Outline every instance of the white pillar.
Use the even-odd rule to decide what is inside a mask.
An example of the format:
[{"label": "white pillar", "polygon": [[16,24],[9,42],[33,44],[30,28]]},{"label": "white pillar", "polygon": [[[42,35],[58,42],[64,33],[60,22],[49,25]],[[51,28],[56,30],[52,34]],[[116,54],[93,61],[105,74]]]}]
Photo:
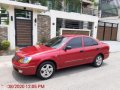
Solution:
[{"label": "white pillar", "polygon": [[88,23],[88,21],[84,21],[83,24],[83,29],[87,29]]},{"label": "white pillar", "polygon": [[[37,10],[33,10],[33,45],[36,45],[38,40],[37,37],[38,36],[37,33]],[[36,18],[36,23],[35,21]]]},{"label": "white pillar", "polygon": [[97,33],[98,25],[98,21],[97,19],[94,23],[93,28],[93,37],[96,38],[97,38]]},{"label": "white pillar", "polygon": [[120,41],[120,23],[119,21],[118,26],[117,37],[117,41]]},{"label": "white pillar", "polygon": [[51,33],[50,31],[51,38],[56,37],[56,17],[53,15],[51,15]]},{"label": "white pillar", "polygon": [[[14,7],[12,6],[8,6],[10,7],[6,10],[9,12],[9,19],[8,32],[8,39],[10,42],[10,49],[15,49],[15,20],[14,16],[15,18],[14,13]],[[13,21],[11,21],[11,15],[13,17]]]}]

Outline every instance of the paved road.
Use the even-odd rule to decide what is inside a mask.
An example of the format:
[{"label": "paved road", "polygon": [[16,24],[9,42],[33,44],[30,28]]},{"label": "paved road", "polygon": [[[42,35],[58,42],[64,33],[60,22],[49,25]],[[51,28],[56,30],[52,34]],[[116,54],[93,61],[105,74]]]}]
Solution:
[{"label": "paved road", "polygon": [[107,43],[110,47],[110,52],[120,52],[120,42],[118,41],[103,41],[101,42]]},{"label": "paved road", "polygon": [[[45,81],[42,81],[37,78],[34,76],[24,76],[19,74],[14,71],[13,70],[10,59],[11,61],[12,56],[4,57],[0,57],[0,86],[1,90],[17,90],[19,89],[11,89],[7,87],[10,85],[19,85],[17,84],[24,85],[44,85],[44,88],[32,89],[33,90],[120,90],[120,52],[116,52],[118,53],[111,53],[110,56],[104,63],[101,68],[95,68],[91,66],[87,65],[77,66],[79,67],[70,68],[58,71],[53,78]],[[28,89],[24,88],[18,90],[30,90],[27,86],[27,88]]]}]

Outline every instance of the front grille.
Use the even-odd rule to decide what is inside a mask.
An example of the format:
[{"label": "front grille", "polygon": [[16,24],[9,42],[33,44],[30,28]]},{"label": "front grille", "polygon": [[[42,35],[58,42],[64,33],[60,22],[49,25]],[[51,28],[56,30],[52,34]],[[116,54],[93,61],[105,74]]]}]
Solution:
[{"label": "front grille", "polygon": [[17,61],[21,59],[22,58],[16,55],[12,58]]}]

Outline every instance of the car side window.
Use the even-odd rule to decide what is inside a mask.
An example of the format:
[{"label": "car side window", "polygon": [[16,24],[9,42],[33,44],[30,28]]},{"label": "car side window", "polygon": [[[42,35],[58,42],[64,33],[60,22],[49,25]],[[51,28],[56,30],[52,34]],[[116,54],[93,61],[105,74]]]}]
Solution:
[{"label": "car side window", "polygon": [[74,38],[69,41],[66,46],[71,46],[72,50],[74,48],[78,48],[82,47],[82,38],[80,37],[76,37],[78,38]]},{"label": "car side window", "polygon": [[93,39],[88,37],[84,37],[84,45],[85,47],[90,46],[98,45],[98,43]]}]

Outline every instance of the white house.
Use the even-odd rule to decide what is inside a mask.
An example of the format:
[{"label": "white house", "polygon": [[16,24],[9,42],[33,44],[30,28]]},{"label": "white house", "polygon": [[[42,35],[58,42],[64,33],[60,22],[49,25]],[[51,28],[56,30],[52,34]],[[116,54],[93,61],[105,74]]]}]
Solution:
[{"label": "white house", "polygon": [[[90,35],[94,37],[95,38],[97,38],[97,33],[98,19],[99,19],[97,15],[90,9],[86,7],[81,11],[84,13],[68,12],[53,10],[48,10],[48,8],[40,5],[36,5],[32,4],[19,2],[6,0],[1,0],[0,3],[0,7],[4,7],[8,12],[9,24],[5,25],[2,22],[0,25],[0,33],[5,33],[4,30],[5,32],[4,28],[7,28],[7,38],[10,42],[11,46],[10,44],[11,49],[15,49],[16,46],[23,46],[36,45],[36,43],[40,41],[43,36],[49,38],[50,38],[54,37],[58,35],[58,31],[64,26],[65,29],[79,29],[83,30],[83,33],[86,30],[90,30]],[[87,0],[84,1],[83,5],[91,5],[91,1],[87,2]],[[64,20],[64,23],[60,21]],[[1,34],[0,34],[1,36],[3,35]],[[1,38],[5,37],[3,36],[4,37],[0,37]]]}]

